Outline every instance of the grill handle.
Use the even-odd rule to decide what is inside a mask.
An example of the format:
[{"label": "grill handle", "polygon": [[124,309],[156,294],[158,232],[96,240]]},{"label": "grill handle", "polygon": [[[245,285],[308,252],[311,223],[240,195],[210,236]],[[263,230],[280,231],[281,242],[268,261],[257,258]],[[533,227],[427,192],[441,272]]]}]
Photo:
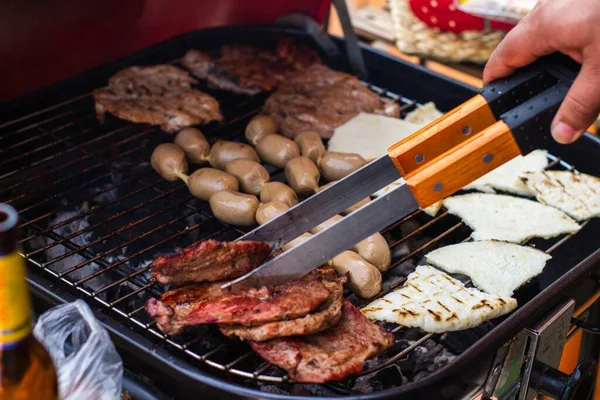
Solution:
[{"label": "grill handle", "polygon": [[566,374],[543,363],[538,361],[534,361],[530,379],[530,388],[542,394],[558,400],[586,400],[592,397],[595,381],[597,366],[595,360],[588,359],[581,362],[570,375]]}]

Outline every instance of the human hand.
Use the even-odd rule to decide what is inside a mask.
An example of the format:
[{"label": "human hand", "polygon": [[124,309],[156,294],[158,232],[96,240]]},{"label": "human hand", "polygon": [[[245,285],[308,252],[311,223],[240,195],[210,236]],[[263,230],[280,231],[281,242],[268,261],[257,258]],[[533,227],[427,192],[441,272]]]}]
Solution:
[{"label": "human hand", "polygon": [[600,113],[600,24],[600,0],[539,0],[535,8],[509,33],[492,54],[484,70],[484,84],[510,74],[517,68],[530,64],[538,58],[558,51],[567,55],[583,65],[551,125],[552,136],[560,143],[571,143],[579,138],[596,119]]}]

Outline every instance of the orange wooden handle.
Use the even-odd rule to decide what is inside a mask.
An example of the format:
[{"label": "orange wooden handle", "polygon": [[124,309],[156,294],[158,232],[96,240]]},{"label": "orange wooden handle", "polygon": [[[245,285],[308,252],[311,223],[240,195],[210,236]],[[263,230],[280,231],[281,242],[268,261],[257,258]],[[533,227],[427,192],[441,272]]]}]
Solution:
[{"label": "orange wooden handle", "polygon": [[496,122],[495,118],[485,98],[481,95],[477,95],[472,98],[410,136],[390,147],[388,153],[403,176],[407,175],[423,166],[448,150],[462,143]]},{"label": "orange wooden handle", "polygon": [[461,144],[441,154],[420,168],[404,176],[415,197],[421,208],[427,207],[459,190],[471,182],[515,157],[520,155],[520,151],[507,124],[502,121],[498,121],[479,133],[472,136]]}]

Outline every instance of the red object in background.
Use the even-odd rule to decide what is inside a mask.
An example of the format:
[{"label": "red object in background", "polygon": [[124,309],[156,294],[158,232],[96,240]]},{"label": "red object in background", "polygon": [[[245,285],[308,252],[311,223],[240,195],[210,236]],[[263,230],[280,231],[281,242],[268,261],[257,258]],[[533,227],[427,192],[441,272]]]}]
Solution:
[{"label": "red object in background", "polygon": [[329,0],[115,0],[90,1],[69,0],[9,0],[0,2],[0,103],[56,82],[176,35],[202,28],[246,24],[273,24],[279,16],[296,12],[305,14],[322,23],[330,4]]},{"label": "red object in background", "polygon": [[[418,18],[429,26],[438,28],[443,31],[448,31],[456,33],[460,33],[467,30],[482,30],[486,27],[484,18],[479,17],[465,13],[457,9],[454,0],[409,0],[409,4],[412,11]],[[490,28],[498,30],[509,31],[515,25],[507,23],[490,21]]]}]

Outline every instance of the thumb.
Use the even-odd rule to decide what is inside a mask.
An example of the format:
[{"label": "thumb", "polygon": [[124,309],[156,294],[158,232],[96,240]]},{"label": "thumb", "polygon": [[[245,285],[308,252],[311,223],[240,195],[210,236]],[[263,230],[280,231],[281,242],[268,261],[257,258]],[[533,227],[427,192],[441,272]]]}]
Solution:
[{"label": "thumb", "polygon": [[600,113],[600,97],[597,92],[600,88],[600,59],[596,58],[584,60],[580,72],[569,90],[552,123],[551,129],[552,135],[557,142],[564,144],[568,144],[573,142],[579,138],[585,131],[588,127],[594,123]]}]

